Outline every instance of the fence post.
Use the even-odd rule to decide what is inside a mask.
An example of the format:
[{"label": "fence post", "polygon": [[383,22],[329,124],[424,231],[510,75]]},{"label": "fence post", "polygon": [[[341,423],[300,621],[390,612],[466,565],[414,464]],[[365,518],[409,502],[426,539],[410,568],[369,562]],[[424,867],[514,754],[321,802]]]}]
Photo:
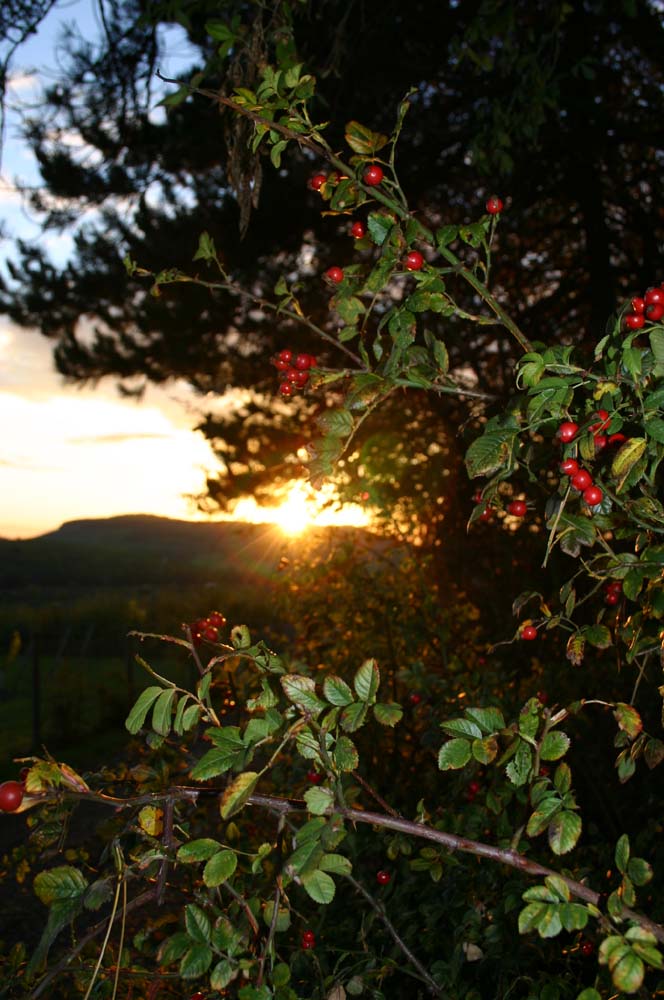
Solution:
[{"label": "fence post", "polygon": [[31,639],[31,648],[32,702],[32,745],[33,751],[38,751],[41,745],[41,688],[39,646],[38,636],[33,631]]}]

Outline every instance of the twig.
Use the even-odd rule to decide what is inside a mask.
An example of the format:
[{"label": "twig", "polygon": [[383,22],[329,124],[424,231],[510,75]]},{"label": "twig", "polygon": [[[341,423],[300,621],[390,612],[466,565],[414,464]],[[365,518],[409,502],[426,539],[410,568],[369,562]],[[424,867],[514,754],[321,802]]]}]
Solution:
[{"label": "twig", "polygon": [[377,914],[396,944],[426,983],[430,993],[436,996],[442,996],[442,991],[424,967],[405,943],[388,917],[383,907],[365,890],[363,886],[350,875],[344,876],[367,901]]}]

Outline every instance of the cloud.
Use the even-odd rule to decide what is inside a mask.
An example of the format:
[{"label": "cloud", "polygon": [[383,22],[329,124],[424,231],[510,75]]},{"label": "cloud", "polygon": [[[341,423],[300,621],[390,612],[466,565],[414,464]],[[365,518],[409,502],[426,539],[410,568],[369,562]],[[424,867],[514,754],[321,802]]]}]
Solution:
[{"label": "cloud", "polygon": [[142,433],[111,433],[92,436],[75,437],[66,439],[66,444],[81,445],[114,444],[146,440],[169,440],[173,435],[165,433]]},{"label": "cloud", "polygon": [[38,86],[39,80],[37,74],[23,71],[20,71],[11,76],[7,82],[7,89],[8,93],[17,93],[25,91]]}]

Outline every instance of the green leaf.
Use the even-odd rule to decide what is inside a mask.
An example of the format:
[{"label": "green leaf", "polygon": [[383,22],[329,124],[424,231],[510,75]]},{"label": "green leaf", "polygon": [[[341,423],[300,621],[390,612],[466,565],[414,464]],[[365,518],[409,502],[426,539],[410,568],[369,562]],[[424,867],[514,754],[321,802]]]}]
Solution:
[{"label": "green leaf", "polygon": [[374,704],[380,681],[379,669],[375,659],[371,658],[365,661],[357,671],[353,680],[353,686],[358,697],[368,704]]},{"label": "green leaf", "polygon": [[611,633],[607,627],[603,625],[593,624],[594,625],[584,626],[581,631],[586,641],[597,648],[604,649],[612,645]]},{"label": "green leaf", "polygon": [[191,940],[186,932],[177,932],[168,938],[161,944],[157,953],[157,958],[160,965],[168,965],[175,961],[179,960],[191,945]]},{"label": "green leaf", "polygon": [[[291,926],[291,917],[290,910],[286,907],[280,907],[277,912],[275,927],[276,932],[284,932]],[[265,905],[263,912],[263,919],[266,925],[270,926],[274,915],[274,900],[269,900]]]},{"label": "green leaf", "polygon": [[208,231],[204,231],[199,237],[198,248],[193,258],[194,261],[199,259],[206,260],[212,260],[216,259],[216,250],[214,242]]},{"label": "green leaf", "polygon": [[569,766],[563,762],[556,769],[554,773],[554,786],[559,793],[559,794],[563,795],[570,791],[571,787],[571,770]]},{"label": "green leaf", "polygon": [[557,760],[563,757],[569,748],[571,742],[569,738],[565,733],[553,731],[546,734],[540,746],[540,760],[551,761]]},{"label": "green leaf", "polygon": [[135,734],[142,728],[148,713],[154,703],[164,690],[161,686],[151,686],[144,690],[139,697],[132,708],[125,722],[125,726],[130,733]]},{"label": "green leaf", "polygon": [[187,933],[192,940],[197,942],[206,943],[210,942],[212,929],[210,920],[205,912],[198,906],[194,904],[185,905],[185,926]]},{"label": "green leaf", "polygon": [[234,851],[225,849],[212,856],[207,863],[203,871],[203,881],[208,888],[214,888],[220,885],[233,875],[237,867],[238,858]]},{"label": "green leaf", "polygon": [[468,719],[462,718],[450,720],[447,722],[441,723],[441,727],[447,735],[453,736],[468,737],[473,739],[482,737],[482,731],[476,723]]},{"label": "green leaf", "polygon": [[332,878],[324,872],[317,869],[316,870],[304,873],[301,878],[303,887],[309,896],[316,902],[322,904],[329,904],[335,896],[335,884]]},{"label": "green leaf", "polygon": [[348,684],[342,679],[334,675],[330,675],[325,678],[323,685],[323,692],[324,696],[329,703],[333,705],[343,707],[354,702],[354,696]]},{"label": "green leaf", "polygon": [[528,821],[526,829],[527,835],[531,837],[539,835],[546,829],[553,818],[561,809],[561,802],[557,796],[550,796],[539,803],[538,807],[531,815]]},{"label": "green leaf", "polygon": [[317,717],[326,707],[325,703],[315,694],[315,683],[313,679],[302,675],[292,674],[280,677],[283,690],[288,700],[294,703],[302,712]]},{"label": "green leaf", "polygon": [[611,476],[616,482],[616,491],[620,492],[630,473],[640,460],[647,448],[646,438],[634,437],[623,443],[613,458],[611,466]]},{"label": "green leaf", "polygon": [[218,729],[208,729],[207,736],[218,746],[206,752],[189,773],[194,780],[201,781],[216,777],[237,765],[241,766],[246,759],[247,751],[238,727],[229,726]]},{"label": "green leaf", "polygon": [[152,726],[155,731],[163,736],[167,736],[170,732],[173,703],[176,693],[173,687],[163,691],[157,699],[155,703],[152,718]]},{"label": "green leaf", "polygon": [[323,815],[334,805],[334,795],[331,789],[323,787],[312,787],[305,792],[304,797],[308,810],[314,815]]},{"label": "green leaf", "polygon": [[370,156],[374,155],[387,144],[389,140],[388,136],[374,132],[365,126],[354,120],[347,123],[345,134],[345,141],[354,152],[361,155]]},{"label": "green leaf", "polygon": [[624,834],[617,840],[615,851],[615,859],[616,865],[621,873],[626,873],[630,855],[630,846],[628,834]]},{"label": "green leaf", "polygon": [[651,438],[660,443],[664,443],[664,420],[657,417],[653,417],[646,420],[644,425],[647,435]]},{"label": "green leaf", "polygon": [[520,787],[525,784],[530,778],[532,770],[532,752],[530,746],[523,740],[519,740],[516,752],[506,768],[506,774],[512,784],[516,787]]},{"label": "green leaf", "polygon": [[378,703],[373,706],[374,716],[377,722],[382,725],[393,727],[400,721],[403,715],[403,710],[400,705],[393,703]]},{"label": "green leaf", "polygon": [[602,1000],[601,996],[598,991],[590,987],[585,989],[577,996],[576,1000]]},{"label": "green leaf", "polygon": [[488,764],[492,762],[497,755],[498,749],[498,745],[495,737],[488,737],[482,740],[478,739],[473,740],[471,746],[473,758],[483,764]]},{"label": "green leaf", "polygon": [[60,866],[36,875],[33,884],[35,893],[42,903],[48,906],[60,901],[82,899],[88,885],[87,881],[79,870],[71,866]]},{"label": "green leaf", "polygon": [[619,727],[622,731],[626,732],[630,739],[635,739],[643,729],[643,723],[640,714],[633,706],[623,703],[617,703],[613,713]]},{"label": "green leaf", "polygon": [[564,810],[555,816],[548,828],[548,840],[551,848],[555,854],[560,855],[567,853],[573,849],[579,839],[582,828],[582,821],[578,814],[569,810]]},{"label": "green leaf", "polygon": [[353,429],[354,423],[352,414],[346,409],[342,408],[326,410],[316,418],[316,423],[320,430],[340,437],[344,437],[349,435]]},{"label": "green leaf", "polygon": [[318,864],[320,869],[329,873],[346,876],[351,874],[352,870],[352,865],[349,859],[342,855],[335,853],[325,853]]},{"label": "green leaf", "polygon": [[505,728],[505,724],[504,717],[499,708],[492,707],[486,708],[470,708],[466,709],[466,716],[480,727],[483,733],[488,735],[492,735]]},{"label": "green leaf", "polygon": [[650,864],[642,858],[633,858],[629,860],[627,868],[627,873],[632,882],[639,887],[646,885],[653,878],[653,870]]},{"label": "green leaf", "polygon": [[355,732],[364,724],[368,709],[367,703],[362,702],[358,702],[344,708],[341,715],[340,722],[343,729],[348,732]]},{"label": "green leaf", "polygon": [[633,949],[629,948],[614,964],[609,959],[609,966],[613,983],[616,988],[627,993],[636,993],[642,985],[645,971],[643,962],[638,956]]},{"label": "green leaf", "polygon": [[[223,959],[215,965],[210,974],[210,985],[212,989],[221,992],[235,978],[237,974],[231,962],[226,959]],[[271,901],[268,905],[274,905]]]},{"label": "green leaf", "polygon": [[466,452],[465,461],[469,477],[473,478],[489,475],[504,467],[507,463],[511,452],[511,436],[507,438],[503,432],[487,432],[474,441]]},{"label": "green leaf", "polygon": [[356,769],[359,762],[359,758],[357,750],[353,742],[348,736],[340,735],[337,740],[332,754],[336,767],[342,771],[352,771]]},{"label": "green leaf", "polygon": [[436,242],[438,249],[443,248],[448,246],[457,239],[459,231],[458,227],[453,225],[447,225],[436,231]]},{"label": "green leaf", "polygon": [[215,840],[210,838],[201,838],[182,845],[177,852],[177,860],[182,863],[193,863],[207,860],[220,850],[221,844]]},{"label": "green leaf", "polygon": [[459,769],[465,766],[471,758],[471,744],[469,740],[462,738],[454,738],[444,743],[440,750],[438,757],[438,763],[439,769],[444,770]]},{"label": "green leaf", "polygon": [[184,979],[193,979],[198,978],[206,973],[212,963],[213,957],[212,949],[207,945],[203,943],[196,943],[187,951],[180,962],[179,971],[180,977]]},{"label": "green leaf", "polygon": [[395,219],[391,216],[377,212],[373,212],[369,214],[367,221],[367,227],[374,244],[381,246],[389,235],[395,224]]},{"label": "green leaf", "polygon": [[569,636],[566,646],[566,658],[575,666],[580,666],[583,661],[586,643],[583,633],[578,631]]},{"label": "green leaf", "polygon": [[225,790],[221,798],[220,811],[222,819],[227,819],[242,809],[254,790],[260,776],[257,772],[248,771],[239,774]]}]

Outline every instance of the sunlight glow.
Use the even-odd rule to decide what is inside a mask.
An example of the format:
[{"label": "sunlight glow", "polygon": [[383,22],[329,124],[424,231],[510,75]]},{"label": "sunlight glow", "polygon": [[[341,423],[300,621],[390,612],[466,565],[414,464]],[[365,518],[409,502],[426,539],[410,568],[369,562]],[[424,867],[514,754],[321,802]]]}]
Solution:
[{"label": "sunlight glow", "polygon": [[232,513],[232,519],[254,523],[269,523],[278,525],[284,533],[292,536],[299,535],[310,527],[343,526],[368,527],[371,522],[368,512],[356,503],[339,505],[335,501],[333,488],[325,487],[316,493],[305,481],[299,481],[292,485],[277,506],[259,506],[253,498],[247,498],[238,502]]}]

